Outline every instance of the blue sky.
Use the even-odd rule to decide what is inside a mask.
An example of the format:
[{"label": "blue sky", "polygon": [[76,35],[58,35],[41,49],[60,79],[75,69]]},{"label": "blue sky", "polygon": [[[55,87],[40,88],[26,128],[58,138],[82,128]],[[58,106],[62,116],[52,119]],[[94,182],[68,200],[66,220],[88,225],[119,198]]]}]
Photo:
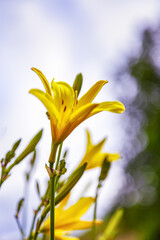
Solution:
[{"label": "blue sky", "polygon": [[[84,81],[82,94],[94,83],[100,79],[108,79],[109,83],[102,92],[101,96],[98,96],[97,101],[106,100],[118,100],[117,89],[111,74],[117,64],[124,61],[124,56],[132,46],[141,46],[140,32],[146,25],[157,26],[159,19],[159,14],[160,4],[159,0],[91,0],[75,0],[67,1],[63,0],[45,1],[32,0],[24,1],[13,0],[0,1],[0,50],[1,54],[0,59],[0,103],[1,113],[0,136],[1,156],[2,158],[15,140],[22,137],[23,141],[21,146],[21,150],[25,147],[27,143],[36,132],[43,127],[45,128],[43,139],[40,144],[39,161],[35,174],[35,178],[39,179],[42,185],[47,176],[44,167],[45,159],[50,147],[50,140],[49,127],[45,115],[45,110],[37,100],[28,94],[29,89],[34,88],[42,88],[41,83],[34,73],[29,68],[36,67],[43,71],[50,82],[54,76],[57,81],[62,80],[72,84],[77,73],[82,72],[84,77]],[[75,166],[73,161],[77,155],[77,144],[73,144],[81,139],[81,152],[84,151],[85,141],[85,128],[88,127],[93,133],[93,138],[96,143],[107,135],[109,139],[103,151],[120,151],[124,133],[121,131],[121,116],[106,113],[86,122],[77,130],[71,136],[66,142],[66,147],[72,145],[72,150],[70,150],[70,159],[68,165],[71,169]],[[15,221],[12,217],[14,214],[16,201],[23,193],[23,176],[24,170],[28,163],[23,163],[22,168],[18,167],[13,173],[12,182],[8,180],[6,184],[6,190],[2,189],[0,200],[0,206],[5,203],[5,219],[0,218],[0,235],[5,234],[7,218],[11,219],[9,224],[12,232],[17,232]],[[105,193],[110,192],[110,201],[114,197],[120,186],[119,180],[115,178],[122,170],[115,166],[110,178],[106,184]],[[116,187],[116,191],[112,192],[113,187],[111,184],[113,180]],[[8,207],[7,199],[13,198],[13,200]],[[80,152],[79,159],[83,155]],[[43,145],[48,142],[47,146]]]}]

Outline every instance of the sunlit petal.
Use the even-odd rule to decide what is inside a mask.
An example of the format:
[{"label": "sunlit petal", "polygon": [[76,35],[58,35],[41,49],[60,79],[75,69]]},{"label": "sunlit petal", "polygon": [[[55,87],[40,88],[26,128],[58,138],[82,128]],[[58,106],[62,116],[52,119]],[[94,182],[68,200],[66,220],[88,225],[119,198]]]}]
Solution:
[{"label": "sunlit petal", "polygon": [[[93,226],[93,222],[91,221],[86,221],[80,220],[78,221],[79,220],[75,221],[67,223],[67,222],[61,226],[58,227],[60,228],[62,227],[65,231],[65,229],[67,230],[71,230],[71,231],[75,230],[79,230],[88,229],[92,227]],[[101,220],[96,220],[95,223],[95,225],[99,225],[103,223],[102,222]]]},{"label": "sunlit petal", "polygon": [[103,102],[98,105],[97,108],[95,108],[92,112],[90,116],[92,116],[102,111],[109,111],[115,113],[122,113],[125,109],[124,105],[121,102],[115,101],[111,102]]},{"label": "sunlit petal", "polygon": [[49,84],[46,78],[43,73],[39,70],[35,68],[31,68],[39,77],[41,80],[45,88],[46,92],[50,95],[52,95],[51,89]]},{"label": "sunlit petal", "polygon": [[101,89],[108,81],[100,80],[102,81],[99,81],[92,86],[87,92],[87,93],[82,96],[79,100],[77,106],[78,108],[84,105],[85,104],[91,103],[97,95]]},{"label": "sunlit petal", "polygon": [[56,218],[56,227],[59,228],[63,228],[63,225],[67,224],[74,220],[78,220],[80,219],[82,215],[84,215],[94,201],[94,198],[89,197],[87,198],[81,198],[78,202],[67,209],[63,212],[63,216],[62,214],[60,215],[57,208],[55,212]]},{"label": "sunlit petal", "polygon": [[53,119],[54,123],[55,124],[56,124],[55,119],[58,123],[60,121],[59,118],[60,118],[59,113],[54,105],[53,106],[52,98],[49,94],[42,91],[38,89],[31,89],[29,92],[38,98],[44,105],[47,109],[50,116]]},{"label": "sunlit petal", "polygon": [[59,138],[62,140],[64,140],[77,126],[85,120],[86,120],[93,110],[93,109],[97,107],[97,104],[88,104],[84,106],[74,112],[70,117],[70,119],[68,123],[63,130],[62,129],[61,136]]}]

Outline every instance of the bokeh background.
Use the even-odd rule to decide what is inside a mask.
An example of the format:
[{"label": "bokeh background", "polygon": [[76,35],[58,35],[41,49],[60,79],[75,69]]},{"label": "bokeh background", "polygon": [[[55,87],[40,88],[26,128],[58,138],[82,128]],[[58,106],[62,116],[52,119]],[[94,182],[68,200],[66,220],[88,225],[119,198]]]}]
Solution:
[{"label": "bokeh background", "polygon": [[[103,113],[88,120],[76,129],[64,143],[64,149],[70,148],[67,158],[68,173],[73,170],[84,154],[86,143],[85,128],[91,131],[93,142],[96,143],[107,136],[107,142],[103,150],[105,152],[120,152],[122,156],[121,160],[114,163],[110,173],[101,192],[98,204],[98,217],[104,217],[111,213],[119,206],[124,207],[124,216],[122,220],[118,239],[137,240],[160,240],[160,220],[159,216],[160,210],[159,204],[160,198],[160,156],[159,139],[160,129],[159,125],[160,119],[160,27],[160,0],[102,0],[98,1],[82,0],[71,1],[57,0],[52,1],[20,0],[0,0],[0,107],[1,111],[0,118],[0,157],[2,158],[16,140],[22,138],[20,153],[35,133],[44,128],[43,137],[39,145],[36,166],[32,175],[32,182],[25,210],[27,214],[26,227],[27,231],[31,216],[38,203],[38,196],[34,193],[35,187],[35,180],[39,181],[42,193],[45,189],[47,178],[47,174],[44,165],[47,161],[50,148],[50,135],[49,124],[45,114],[45,110],[39,101],[27,92],[32,88],[38,88],[42,89],[42,85],[35,73],[30,70],[31,67],[37,67],[44,73],[50,82],[54,77],[56,81],[66,81],[72,85],[76,75],[81,72],[84,78],[82,94],[99,79],[106,79],[110,82],[104,87],[100,95],[96,97],[97,102],[107,100],[121,100],[126,107],[126,112],[122,115]],[[24,174],[28,171],[30,158],[26,158],[23,163],[12,171],[12,176],[4,185],[0,193],[0,240],[19,239],[19,234],[14,217],[17,200],[23,196],[25,191],[25,181]],[[94,195],[99,171],[90,171],[88,178],[91,183],[84,195]],[[77,200],[86,186],[86,178],[78,186],[83,190],[78,192],[73,191],[72,201]],[[89,239],[86,235],[83,239]]]}]

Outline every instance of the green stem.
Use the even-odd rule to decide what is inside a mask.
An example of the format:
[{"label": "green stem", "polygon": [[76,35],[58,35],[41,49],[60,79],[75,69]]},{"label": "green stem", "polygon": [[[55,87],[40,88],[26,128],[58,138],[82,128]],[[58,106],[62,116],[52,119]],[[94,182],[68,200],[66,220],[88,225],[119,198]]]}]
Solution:
[{"label": "green stem", "polygon": [[53,169],[53,165],[55,161],[57,149],[58,148],[58,144],[55,144],[53,143],[50,155],[49,160],[48,160],[51,165],[50,168],[52,166]]},{"label": "green stem", "polygon": [[19,218],[16,218],[16,220],[17,224],[22,236],[22,239],[26,238],[25,237],[24,232],[21,225],[19,221]]},{"label": "green stem", "polygon": [[55,169],[57,170],[58,168],[59,163],[60,159],[61,152],[62,148],[63,142],[62,142],[59,147],[58,155]]},{"label": "green stem", "polygon": [[36,240],[38,235],[39,231],[40,228],[42,223],[50,209],[50,204],[48,204],[44,209],[40,218],[41,219],[37,219],[39,220],[38,227],[38,229],[37,227],[34,235],[34,240]]},{"label": "green stem", "polygon": [[95,223],[96,219],[97,207],[98,191],[98,187],[97,186],[95,199],[94,214],[93,219],[92,234],[92,240],[95,240],[96,238],[96,230]]},{"label": "green stem", "polygon": [[54,232],[55,224],[55,176],[53,176],[50,181],[51,190],[49,191],[51,191],[51,195],[50,208],[50,240],[55,240],[54,234],[55,230]]},{"label": "green stem", "polygon": [[40,210],[42,206],[42,203],[41,203],[35,212],[34,215],[31,227],[30,232],[29,239],[28,237],[29,240],[32,239],[32,234],[35,223],[37,215]]}]

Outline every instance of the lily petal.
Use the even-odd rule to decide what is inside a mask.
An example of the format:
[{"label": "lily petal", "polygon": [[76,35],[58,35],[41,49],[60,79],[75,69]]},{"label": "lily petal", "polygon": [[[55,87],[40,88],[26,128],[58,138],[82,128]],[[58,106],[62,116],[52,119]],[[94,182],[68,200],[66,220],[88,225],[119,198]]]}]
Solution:
[{"label": "lily petal", "polygon": [[38,89],[31,89],[29,92],[38,98],[44,105],[47,109],[50,116],[53,120],[54,125],[57,125],[57,121],[58,123],[60,122],[59,117],[60,119],[59,113],[53,103],[53,99],[49,94],[42,91]]},{"label": "lily petal", "polygon": [[63,230],[55,230],[55,238],[58,240],[78,240],[80,239],[76,237],[66,236],[69,232],[67,230],[67,232]]},{"label": "lily petal", "polygon": [[43,73],[39,70],[35,68],[31,68],[39,77],[41,80],[45,88],[46,92],[50,95],[52,95],[51,89],[49,84],[46,78]]},{"label": "lily petal", "polygon": [[92,112],[94,108],[95,108],[99,105],[97,104],[88,104],[78,109],[72,114],[68,123],[62,131],[61,133],[63,138],[61,138],[63,139],[59,138],[63,141],[77,126],[89,117]]},{"label": "lily petal", "polygon": [[[62,228],[63,230],[67,229],[65,230],[72,230],[70,231],[79,230],[88,229],[92,227],[93,225],[93,221],[86,221],[81,220],[77,221],[74,221],[67,224],[67,223],[62,225],[62,226],[59,227]],[[101,220],[97,220],[96,219],[95,224],[98,225],[102,224],[102,221]]]},{"label": "lily petal", "polygon": [[101,103],[92,111],[90,116],[92,116],[102,111],[108,111],[116,113],[122,113],[125,109],[124,105],[120,102],[116,101],[109,102],[109,101],[107,102],[103,102]]},{"label": "lily petal", "polygon": [[78,101],[77,108],[78,108],[84,105],[92,102],[97,95],[101,89],[108,81],[102,80],[100,81],[99,81],[92,86]]},{"label": "lily petal", "polygon": [[58,213],[58,209],[57,207],[55,211],[56,221],[56,228],[60,228],[63,229],[63,225],[70,224],[68,223],[72,222],[76,220],[79,220],[84,213],[86,213],[89,208],[94,201],[94,198],[90,197],[86,197],[88,198],[81,198],[78,202],[67,209],[63,212],[63,215]]},{"label": "lily petal", "polygon": [[62,107],[64,110],[64,106],[66,106],[66,110],[68,111],[69,110],[71,111],[73,107],[75,99],[75,96],[73,88],[68,84],[64,82],[56,82],[52,81],[51,84],[51,88],[53,92],[54,102],[59,110],[59,112]]}]

